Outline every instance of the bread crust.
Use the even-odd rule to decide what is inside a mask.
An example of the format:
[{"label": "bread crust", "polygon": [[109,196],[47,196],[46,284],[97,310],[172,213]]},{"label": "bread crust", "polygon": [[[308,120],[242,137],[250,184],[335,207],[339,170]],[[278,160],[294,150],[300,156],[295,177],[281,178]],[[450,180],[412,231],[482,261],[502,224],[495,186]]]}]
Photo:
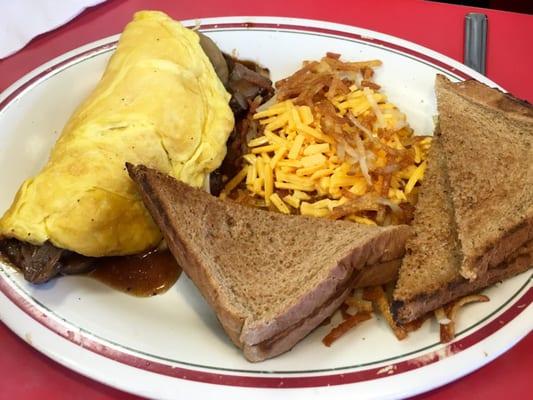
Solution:
[{"label": "bread crust", "polygon": [[378,235],[371,237],[363,244],[355,244],[343,254],[338,256],[336,264],[332,267],[324,266],[330,268],[330,272],[326,278],[295,301],[292,306],[273,318],[266,319],[247,319],[243,328],[240,340],[248,345],[259,344],[284,330],[288,326],[298,323],[303,318],[307,318],[317,308],[317,304],[321,306],[329,301],[336,292],[347,282],[353,280],[358,272],[365,267],[380,262],[385,262],[396,258],[404,253],[405,243],[410,232],[409,228],[405,226],[383,228]]},{"label": "bread crust", "polygon": [[441,74],[437,74],[436,79],[436,84],[437,90],[445,88],[454,92],[458,95],[477,104],[482,107],[487,108],[504,115],[504,117],[522,120],[529,124],[533,118],[533,107],[529,102],[519,99],[508,93],[503,92],[496,88],[489,87],[476,80],[471,79],[460,82],[454,83]]},{"label": "bread crust", "polygon": [[[366,265],[395,260],[403,255],[405,242],[411,231],[407,226],[376,227],[360,226],[354,223],[299,216],[288,216],[244,207],[230,201],[222,201],[198,189],[192,188],[168,176],[142,166],[134,166],[127,164],[127,168],[132,178],[139,186],[143,201],[161,230],[171,251],[184,271],[191,279],[214,310],[223,327],[235,345],[243,349],[246,357],[251,361],[258,361],[274,356],[291,348],[334,311],[348,293],[347,284],[352,284],[357,272]],[[298,243],[293,226],[297,225],[304,232],[311,232],[303,249],[285,242],[272,243],[272,250],[253,258],[253,262],[266,266],[270,277],[272,266],[266,256],[293,250],[300,254],[293,262],[311,263],[318,258],[324,260],[316,279],[302,283],[305,287],[295,287],[295,292],[273,312],[259,310],[246,302],[254,299],[243,299],[233,286],[260,287],[259,293],[269,297],[268,287],[262,282],[254,282],[250,279],[262,279],[252,273],[240,283],[228,278],[231,267],[238,269],[237,278],[246,275],[245,259],[227,258],[224,246],[234,244],[242,250],[236,254],[245,258],[246,238],[264,228],[264,224],[285,235],[262,237],[253,246],[265,245],[266,241],[281,238]],[[191,236],[190,231],[192,225],[208,236],[207,241]],[[187,214],[178,207],[182,203],[196,214]],[[299,277],[290,277],[292,284],[299,285],[296,281]],[[264,342],[275,338],[267,349]],[[204,246],[211,245],[209,249],[198,247],[201,240]],[[288,255],[282,258],[292,258]]]},{"label": "bread crust", "polygon": [[402,258],[398,258],[390,261],[368,265],[358,273],[354,284],[354,288],[362,288],[371,286],[384,285],[388,283],[395,282],[397,279],[400,266],[402,262]]},{"label": "bread crust", "polygon": [[[454,84],[442,76],[438,76],[436,86],[439,109],[439,121],[428,158],[428,165],[420,191],[413,226],[415,232],[407,244],[407,252],[401,267],[392,305],[393,314],[399,323],[407,323],[457,298],[479,290],[531,268],[533,263],[533,237],[532,232],[533,200],[530,182],[533,178],[532,162],[527,162],[530,151],[532,111],[530,105],[473,81]],[[514,124],[514,133],[517,137],[517,143],[501,143],[506,134],[500,128]],[[496,130],[489,126],[487,114],[494,118],[506,111]],[[508,163],[519,169],[508,183],[504,177]],[[486,151],[478,165],[471,160],[472,154],[478,155],[480,151]],[[484,116],[472,127],[472,114],[476,111]],[[493,136],[500,148],[493,149],[489,146]],[[502,162],[498,158],[503,156],[508,157]]]},{"label": "bread crust", "polygon": [[514,251],[533,238],[533,138],[533,107],[528,103],[473,80],[453,83],[443,76],[438,74],[436,81],[440,131],[452,193],[452,197],[462,260],[461,273],[467,279],[474,280],[481,276],[489,269],[507,259]]},{"label": "bread crust", "polygon": [[[441,293],[441,289],[461,277],[459,272],[460,262],[455,224],[454,210],[449,193],[449,188],[442,149],[439,137],[434,137],[427,159],[427,167],[422,184],[419,190],[418,202],[415,210],[413,226],[414,234],[408,241],[406,245],[406,253],[400,268],[399,277],[393,295],[395,301],[407,303],[414,299],[420,294]],[[440,299],[440,294],[434,298]],[[444,304],[445,299],[439,301]]]},{"label": "bread crust", "polygon": [[330,301],[318,307],[314,313],[306,318],[300,321],[283,335],[279,335],[266,346],[264,342],[253,345],[245,344],[243,348],[244,355],[249,361],[256,362],[279,355],[289,350],[298,342],[310,333],[318,325],[337,310],[351,291],[351,288],[346,288],[340,295],[332,297]]},{"label": "bread crust", "polygon": [[[133,180],[139,185],[141,195],[144,203],[156,223],[160,227],[169,248],[179,264],[190,279],[200,288],[216,287],[218,283],[207,269],[203,268],[201,259],[198,253],[191,248],[189,240],[179,240],[179,221],[176,225],[172,219],[174,213],[170,199],[175,195],[168,191],[166,184],[171,185],[175,182],[171,177],[158,173],[143,166],[135,167],[131,164],[127,164],[128,171]],[[206,290],[201,293],[214,310],[221,324],[234,344],[241,347],[240,336],[245,319],[241,311],[235,308],[230,300],[221,298],[216,291]]]},{"label": "bread crust", "polygon": [[434,310],[460,297],[476,292],[494,284],[523,272],[527,270],[533,266],[533,241],[530,241],[517,250],[509,259],[509,261],[504,261],[499,265],[488,270],[483,276],[472,282],[462,277],[458,277],[436,291],[430,292],[420,293],[407,301],[403,301],[397,300],[392,302],[391,310],[396,321],[402,324],[410,322],[418,318],[426,313]]}]

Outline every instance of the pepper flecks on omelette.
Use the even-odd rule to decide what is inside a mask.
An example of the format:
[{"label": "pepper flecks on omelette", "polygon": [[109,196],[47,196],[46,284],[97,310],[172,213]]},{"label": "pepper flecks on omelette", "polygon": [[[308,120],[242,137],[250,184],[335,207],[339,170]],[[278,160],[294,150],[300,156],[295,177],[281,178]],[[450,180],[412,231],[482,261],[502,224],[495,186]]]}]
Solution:
[{"label": "pepper flecks on omelette", "polygon": [[203,186],[207,175],[219,166],[226,154],[225,143],[233,127],[233,115],[228,104],[230,97],[216,75],[212,65],[200,46],[198,35],[161,12],[139,11],[122,33],[118,46],[96,88],[71,117],[54,147],[47,163],[39,174],[23,183],[9,209],[0,221],[0,237],[13,238],[36,245],[47,243],[88,256],[124,255],[138,253],[157,245],[161,239],[161,234],[149,215],[124,168],[125,162],[150,166],[197,187]]}]

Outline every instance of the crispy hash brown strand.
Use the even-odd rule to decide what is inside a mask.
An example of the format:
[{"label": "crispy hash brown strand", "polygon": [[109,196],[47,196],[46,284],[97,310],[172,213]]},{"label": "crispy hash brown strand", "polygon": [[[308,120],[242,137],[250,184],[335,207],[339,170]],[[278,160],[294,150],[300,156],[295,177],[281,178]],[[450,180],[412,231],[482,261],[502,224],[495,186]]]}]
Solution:
[{"label": "crispy hash brown strand", "polygon": [[253,134],[247,144],[251,152],[243,155],[244,167],[229,180],[220,195],[244,204],[289,214],[299,214],[349,220],[360,223],[384,225],[410,223],[417,197],[418,183],[422,180],[426,166],[425,161],[431,140],[427,137],[415,136],[404,115],[379,90],[379,86],[373,82],[374,68],[381,65],[381,61],[343,62],[338,54],[329,53],[319,61],[305,62],[302,68],[291,76],[276,83],[277,102],[253,115]]},{"label": "crispy hash brown strand", "polygon": [[373,307],[372,302],[366,300],[354,298],[355,297],[349,297],[345,300],[345,304],[349,307],[352,307],[357,309],[359,311],[367,312],[371,312],[373,311]]},{"label": "crispy hash brown strand", "polygon": [[371,319],[372,315],[368,312],[359,312],[354,315],[346,319],[330,331],[330,333],[323,338],[322,341],[327,347],[330,347],[334,341],[338,339],[350,330],[361,323],[367,320]]},{"label": "crispy hash brown strand", "polygon": [[[362,322],[371,318],[374,307],[382,314],[394,333],[398,340],[402,340],[406,338],[408,333],[418,330],[431,315],[431,312],[410,323],[402,326],[397,325],[392,318],[390,311],[390,301],[385,291],[382,286],[373,286],[356,291],[346,299],[339,309],[342,317],[343,321],[331,329],[331,331],[323,338],[322,342],[328,347],[335,341]],[[350,309],[356,309],[355,314],[350,313]],[[326,324],[330,324],[331,320],[327,320]]]},{"label": "crispy hash brown strand", "polygon": [[323,57],[321,61],[305,61],[302,68],[289,77],[276,82],[277,96],[280,101],[288,99],[294,99],[294,103],[300,105],[306,104],[311,107],[316,103],[317,97],[321,99],[320,92],[326,89],[326,97],[332,97],[341,94],[348,94],[350,91],[350,87],[362,71],[366,72],[365,79],[370,79],[373,74],[372,68],[381,66],[381,61],[375,60],[360,62],[344,62],[340,61],[340,54],[328,53]]},{"label": "crispy hash brown strand", "polygon": [[446,315],[446,319],[442,320],[442,319],[439,320],[440,326],[440,339],[442,343],[447,343],[454,339],[455,335],[455,323],[457,314],[460,308],[467,304],[475,302],[485,302],[490,301],[488,297],[484,295],[470,295],[461,298],[451,303],[444,307],[444,311]]},{"label": "crispy hash brown strand", "polygon": [[[362,322],[371,318],[374,305],[381,314],[382,314],[398,340],[404,340],[408,335],[408,333],[416,331],[429,319],[434,315],[440,329],[440,342],[447,343],[454,339],[455,335],[455,323],[458,311],[462,307],[467,304],[475,302],[486,302],[490,299],[484,295],[471,295],[463,297],[446,305],[432,312],[427,313],[415,320],[403,325],[398,325],[394,320],[390,311],[390,300],[382,286],[373,286],[362,289],[362,298],[360,298],[361,291],[356,291],[354,295],[348,297],[339,309],[342,315],[343,321],[332,329],[321,341],[328,347],[335,341]],[[349,313],[350,308],[354,308],[358,311],[354,314]],[[332,322],[328,319],[327,323]]]},{"label": "crispy hash brown strand", "polygon": [[374,286],[363,289],[363,297],[365,300],[369,300],[373,302],[382,314],[394,333],[398,340],[402,340],[407,337],[407,333],[404,328],[396,324],[391,313],[390,308],[390,303],[384,290],[382,286]]}]

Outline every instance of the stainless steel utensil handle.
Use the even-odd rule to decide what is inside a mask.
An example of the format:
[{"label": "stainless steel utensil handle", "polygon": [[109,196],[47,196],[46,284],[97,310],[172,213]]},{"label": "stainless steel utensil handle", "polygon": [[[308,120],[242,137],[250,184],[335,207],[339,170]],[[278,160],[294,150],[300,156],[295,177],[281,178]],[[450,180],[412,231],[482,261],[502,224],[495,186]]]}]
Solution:
[{"label": "stainless steel utensil handle", "polygon": [[487,24],[487,16],[479,13],[468,13],[465,18],[465,38],[464,61],[466,65],[483,74],[485,74],[486,68],[486,46]]}]

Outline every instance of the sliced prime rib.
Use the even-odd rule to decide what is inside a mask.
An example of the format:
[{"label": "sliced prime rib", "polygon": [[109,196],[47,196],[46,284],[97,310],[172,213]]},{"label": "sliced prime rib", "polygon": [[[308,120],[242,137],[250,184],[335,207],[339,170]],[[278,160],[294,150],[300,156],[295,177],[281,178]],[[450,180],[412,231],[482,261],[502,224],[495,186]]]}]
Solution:
[{"label": "sliced prime rib", "polygon": [[56,247],[47,241],[42,245],[35,245],[14,239],[4,239],[0,241],[0,255],[23,272],[24,278],[31,283],[39,284],[47,281],[59,274],[73,274],[85,272],[91,268],[94,262],[94,258],[86,257],[70,251]]}]

